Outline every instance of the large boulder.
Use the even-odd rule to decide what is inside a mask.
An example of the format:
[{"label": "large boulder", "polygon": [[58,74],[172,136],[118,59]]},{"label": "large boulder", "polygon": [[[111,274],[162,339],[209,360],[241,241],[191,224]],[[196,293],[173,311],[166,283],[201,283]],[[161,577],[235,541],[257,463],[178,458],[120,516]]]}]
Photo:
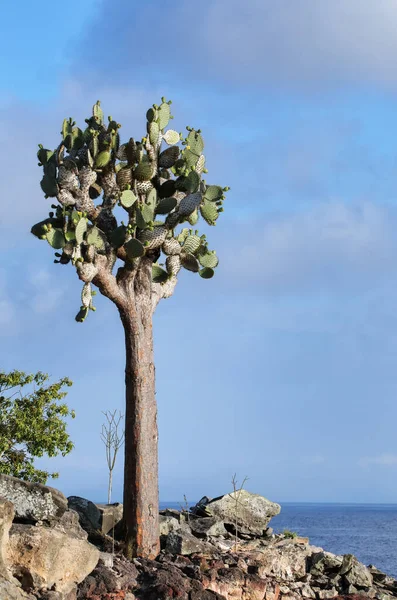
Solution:
[{"label": "large boulder", "polygon": [[5,578],[0,575],[0,596],[1,600],[36,600],[37,597],[26,593],[21,589],[20,584],[16,581],[11,581],[7,578]]},{"label": "large boulder", "polygon": [[87,532],[95,531],[99,531],[104,534],[111,532],[116,525],[121,522],[123,514],[123,506],[121,503],[107,504],[96,504],[84,498],[76,496],[71,496],[67,499],[69,508],[77,512],[79,516],[81,525]]},{"label": "large boulder", "polygon": [[14,506],[16,520],[35,522],[40,521],[51,521],[62,516],[67,509],[67,499],[61,492],[53,488],[36,483],[26,482],[11,476],[0,474],[0,497],[10,501]]},{"label": "large boulder", "polygon": [[277,504],[272,502],[260,495],[251,493],[245,490],[240,490],[211,500],[207,498],[201,500],[197,508],[199,513],[214,517],[218,520],[222,521],[231,528],[237,527],[239,533],[259,536],[263,535],[272,517],[280,513],[281,507]]},{"label": "large boulder", "polygon": [[99,558],[99,550],[89,543],[71,532],[67,533],[55,528],[18,524],[11,527],[8,555],[14,576],[20,580],[24,589],[51,589],[58,592],[67,593],[83,580],[97,565]]},{"label": "large boulder", "polygon": [[199,553],[213,553],[215,550],[214,546],[196,537],[186,529],[186,530],[173,531],[169,533],[166,540],[166,551],[172,554],[189,555]]}]

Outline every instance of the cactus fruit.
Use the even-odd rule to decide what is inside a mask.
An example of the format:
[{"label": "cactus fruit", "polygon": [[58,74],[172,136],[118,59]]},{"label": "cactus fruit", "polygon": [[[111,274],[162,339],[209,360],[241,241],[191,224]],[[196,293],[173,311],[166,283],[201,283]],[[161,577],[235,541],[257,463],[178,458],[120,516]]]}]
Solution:
[{"label": "cactus fruit", "polygon": [[157,264],[153,264],[152,267],[152,281],[155,283],[165,283],[169,277],[169,274]]},{"label": "cactus fruit", "polygon": [[96,122],[100,125],[102,125],[104,121],[104,115],[102,110],[100,106],[100,102],[99,99],[93,107],[93,115],[95,118]]},{"label": "cactus fruit", "polygon": [[145,253],[145,248],[141,242],[137,239],[132,237],[129,241],[124,244],[124,247],[126,251],[128,258],[133,259],[138,258],[144,255]]},{"label": "cactus fruit", "polygon": [[55,249],[61,249],[65,245],[65,241],[64,234],[62,230],[63,229],[51,228],[46,234],[46,238],[49,244]]},{"label": "cactus fruit", "polygon": [[209,279],[213,277],[215,272],[214,271],[212,268],[205,267],[199,271],[199,275],[204,279]]},{"label": "cactus fruit", "polygon": [[199,270],[199,264],[196,258],[193,254],[186,254],[182,253],[181,256],[181,263],[184,268],[190,271],[194,272],[198,272]]},{"label": "cactus fruit", "polygon": [[203,267],[214,268],[218,265],[219,261],[215,251],[211,251],[205,250],[207,251],[201,252],[198,255],[198,259],[200,263]]},{"label": "cactus fruit", "polygon": [[177,275],[177,274],[181,268],[181,260],[179,255],[170,255],[172,256],[167,256],[166,261],[166,268],[169,275]]},{"label": "cactus fruit", "polygon": [[180,149],[176,146],[171,146],[162,152],[159,156],[158,165],[162,168],[166,168],[166,169],[170,168],[175,164],[179,157]]},{"label": "cactus fruit", "polygon": [[75,230],[75,234],[77,243],[80,244],[84,241],[84,234],[86,233],[87,229],[88,222],[86,218],[84,217],[82,218],[80,218],[80,219],[76,225]]},{"label": "cactus fruit", "polygon": [[201,238],[197,235],[193,234],[189,234],[186,238],[183,245],[182,251],[185,253],[190,254],[194,254],[198,251],[200,247],[202,242]]},{"label": "cactus fruit", "polygon": [[208,200],[204,200],[200,207],[200,211],[202,216],[206,222],[210,225],[214,225],[218,217],[218,211],[216,205],[212,202]]},{"label": "cactus fruit", "polygon": [[180,244],[179,243],[175,238],[171,237],[166,239],[163,244],[162,249],[164,253],[164,254],[172,256],[172,255],[176,255],[180,254],[182,249]]},{"label": "cactus fruit", "polygon": [[173,130],[167,130],[163,135],[164,140],[168,145],[172,146],[176,144],[180,141],[180,137],[179,133]]},{"label": "cactus fruit", "polygon": [[126,190],[124,191],[123,191],[120,198],[120,202],[122,206],[126,209],[131,208],[137,200],[137,199],[134,193],[130,190]]},{"label": "cactus fruit", "polygon": [[198,207],[202,201],[202,197],[200,191],[195,193],[191,194],[182,199],[179,205],[178,210],[178,214],[181,216],[188,216],[194,212]]},{"label": "cactus fruit", "polygon": [[176,207],[177,203],[177,199],[175,198],[170,197],[168,198],[164,198],[160,200],[155,210],[156,214],[167,214],[173,210]]},{"label": "cactus fruit", "polygon": [[160,248],[163,244],[165,240],[169,230],[165,227],[161,226],[160,227],[156,227],[151,231],[147,229],[142,231],[139,235],[139,240],[144,244],[147,249],[151,249]]},{"label": "cactus fruit", "polygon": [[223,188],[217,185],[211,185],[206,187],[206,192],[205,190],[204,197],[205,199],[210,201],[215,202],[221,199],[223,195]]}]

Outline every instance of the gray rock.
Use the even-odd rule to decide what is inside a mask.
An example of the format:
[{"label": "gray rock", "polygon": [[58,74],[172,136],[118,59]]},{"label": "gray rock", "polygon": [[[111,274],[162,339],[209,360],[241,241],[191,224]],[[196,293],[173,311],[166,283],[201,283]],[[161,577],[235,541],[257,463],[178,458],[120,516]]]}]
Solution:
[{"label": "gray rock", "polygon": [[368,568],[372,576],[375,583],[384,583],[387,577],[387,575],[372,565],[369,565]]},{"label": "gray rock", "polygon": [[123,514],[123,505],[120,503],[114,503],[112,504],[95,504],[101,513],[100,520],[100,529],[102,533],[107,534],[122,520]]},{"label": "gray rock", "polygon": [[70,496],[67,500],[69,508],[78,513],[81,526],[84,530],[89,532],[92,530],[100,530],[101,517],[101,513],[98,507],[92,502],[84,498],[75,496]]},{"label": "gray rock", "polygon": [[310,561],[310,573],[321,573],[328,572],[333,570],[338,571],[341,569],[343,562],[343,557],[328,552],[323,551],[312,554]]},{"label": "gray rock", "polygon": [[95,531],[99,531],[104,534],[108,534],[121,522],[123,514],[123,506],[121,503],[107,504],[96,504],[85,498],[75,496],[71,496],[67,499],[69,508],[78,513],[79,517],[80,523],[84,530],[88,532]]},{"label": "gray rock", "polygon": [[186,530],[176,532],[172,532],[168,534],[166,542],[166,549],[168,552],[173,554],[188,555],[196,553],[207,553],[205,552],[213,553],[215,549],[214,546],[204,541],[199,539]]},{"label": "gray rock", "polygon": [[180,521],[180,517],[181,515],[180,510],[167,508],[167,509],[160,510],[159,513],[162,516],[167,516],[175,518],[178,521]]},{"label": "gray rock", "polygon": [[5,578],[0,575],[0,598],[3,600],[36,600],[37,597],[26,593],[21,589],[20,585],[16,580],[12,581]]},{"label": "gray rock", "polygon": [[354,586],[357,588],[370,588],[373,584],[373,578],[371,572],[365,565],[361,563],[352,555],[349,554],[344,556],[342,566],[340,572],[344,577],[348,585]]},{"label": "gray rock", "polygon": [[308,598],[312,599],[316,598],[316,595],[312,588],[306,583],[304,583],[300,590],[300,593],[303,598]]},{"label": "gray rock", "polygon": [[323,600],[335,598],[338,594],[337,590],[335,588],[331,588],[333,589],[320,590],[317,592],[319,600]]},{"label": "gray rock", "polygon": [[67,509],[67,501],[64,495],[59,491],[53,488],[36,483],[26,482],[8,475],[0,474],[0,497],[13,503],[15,511],[15,519],[34,522],[43,521],[49,521],[61,517]]},{"label": "gray rock", "polygon": [[194,535],[205,538],[209,536],[218,537],[226,535],[227,533],[223,523],[214,517],[204,517],[196,519],[191,519],[189,524],[190,528]]},{"label": "gray rock", "polygon": [[170,532],[180,530],[181,526],[179,522],[175,517],[161,514],[159,516],[159,532],[160,536],[163,535],[168,535]]},{"label": "gray rock", "polygon": [[243,534],[262,535],[267,528],[268,524],[273,516],[278,515],[281,509],[280,506],[257,494],[253,494],[245,490],[236,492],[238,496],[238,502],[236,506],[235,492],[230,493],[205,503],[206,499],[204,497],[192,511],[197,512],[199,510],[208,516],[212,516],[233,528],[237,522],[238,531]]}]

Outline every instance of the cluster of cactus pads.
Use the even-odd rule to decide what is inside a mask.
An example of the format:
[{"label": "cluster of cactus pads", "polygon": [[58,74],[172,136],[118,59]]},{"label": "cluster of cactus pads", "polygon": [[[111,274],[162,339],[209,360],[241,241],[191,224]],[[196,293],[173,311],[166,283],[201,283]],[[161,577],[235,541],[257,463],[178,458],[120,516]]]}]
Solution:
[{"label": "cluster of cactus pads", "polygon": [[[218,263],[216,253],[208,249],[206,237],[189,227],[179,228],[185,222],[193,228],[201,216],[208,225],[216,225],[228,188],[208,184],[202,177],[205,172],[204,142],[200,131],[187,127],[187,137],[167,127],[171,120],[170,103],[162,97],[162,103],[147,110],[147,134],[138,142],[131,138],[121,145],[119,130],[121,126],[109,116],[107,125],[99,101],[94,105],[91,118],[86,119],[85,130],[80,129],[72,119],[64,120],[61,133],[62,141],[53,152],[40,145],[37,155],[43,170],[41,186],[46,198],[57,198],[48,217],[32,227],[31,232],[40,239],[46,240],[57,251],[55,262],[62,264],[72,263],[84,277],[81,307],[75,320],[84,322],[89,310],[93,310],[91,284],[97,273],[96,260],[98,255],[106,255],[112,267],[117,257],[134,267],[144,255],[153,260],[152,277],[154,283],[164,284],[176,275],[182,267],[205,278],[211,278]],[[119,205],[126,213],[125,221],[118,223],[113,211]],[[163,254],[166,262],[159,263]],[[163,141],[168,147],[162,150]]]}]

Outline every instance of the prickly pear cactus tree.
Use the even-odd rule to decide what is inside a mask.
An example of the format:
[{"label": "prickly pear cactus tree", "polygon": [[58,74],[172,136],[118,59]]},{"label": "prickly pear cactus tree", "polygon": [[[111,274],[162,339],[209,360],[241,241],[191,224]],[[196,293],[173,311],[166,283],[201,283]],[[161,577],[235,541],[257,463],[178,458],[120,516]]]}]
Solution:
[{"label": "prickly pear cactus tree", "polygon": [[99,101],[94,105],[91,118],[86,119],[86,128],[80,129],[72,119],[65,119],[62,125],[61,142],[54,151],[40,145],[37,155],[44,174],[40,184],[46,198],[54,198],[48,217],[32,227],[31,233],[54,248],[57,264],[72,265],[82,283],[81,300],[76,320],[83,323],[93,306],[94,286],[117,306],[125,332],[126,356],[126,415],[125,438],[124,523],[126,556],[155,557],[159,550],[158,503],[157,412],[155,397],[155,374],[153,358],[152,315],[159,301],[173,295],[180,269],[185,269],[205,279],[212,278],[218,265],[217,254],[208,247],[206,235],[200,235],[196,227],[200,217],[209,225],[216,225],[228,188],[207,184],[203,177],[205,170],[204,142],[200,131],[187,127],[187,137],[168,127],[171,116],[169,103],[163,97],[160,105],[154,105],[146,113],[146,135],[138,142],[132,137],[121,143],[119,130],[121,125],[110,116],[106,122]]}]

